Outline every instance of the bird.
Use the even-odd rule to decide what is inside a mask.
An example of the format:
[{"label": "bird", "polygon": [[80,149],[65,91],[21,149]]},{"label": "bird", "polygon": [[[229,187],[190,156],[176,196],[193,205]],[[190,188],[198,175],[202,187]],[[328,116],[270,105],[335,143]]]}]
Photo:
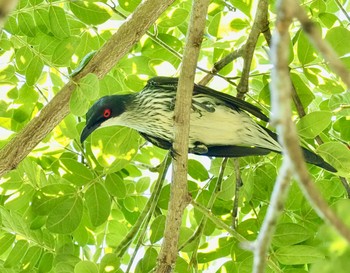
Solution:
[{"label": "bird", "polygon": [[[240,157],[258,155],[266,155],[272,152],[281,153],[282,149],[277,139],[277,134],[260,124],[257,120],[269,122],[269,118],[264,114],[260,108],[246,101],[201,85],[194,84],[190,118],[189,145],[188,149],[189,153],[213,157]],[[174,113],[176,93],[179,78],[157,76],[148,80],[144,88],[139,93],[109,95],[101,98],[94,103],[86,114],[86,124],[81,134],[80,140],[82,144],[89,135],[99,128],[110,126],[125,126],[136,130],[148,141],[154,145],[163,149],[171,150],[174,139]],[[331,172],[338,172],[335,168],[318,155],[307,148],[302,147],[305,161]]]}]

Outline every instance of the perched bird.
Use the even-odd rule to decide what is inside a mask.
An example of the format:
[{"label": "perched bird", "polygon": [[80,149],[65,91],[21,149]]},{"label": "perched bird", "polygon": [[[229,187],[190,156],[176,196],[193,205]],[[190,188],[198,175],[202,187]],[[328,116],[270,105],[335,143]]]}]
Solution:
[{"label": "perched bird", "polygon": [[[281,147],[277,141],[277,135],[254,121],[249,114],[254,116],[261,120],[268,122],[268,117],[262,113],[261,109],[245,101],[200,85],[194,85],[192,104],[192,109],[190,117],[189,152],[194,154],[218,157],[240,157],[254,155],[265,155],[272,151],[277,153],[281,153]],[[132,94],[106,96],[99,99],[89,110],[86,115],[86,127],[82,130],[81,139],[82,143],[96,128],[117,125],[125,126],[137,130],[146,140],[163,149],[171,149],[174,138],[173,125],[173,118],[178,78],[154,77],[147,82],[147,84],[141,92]],[[335,168],[326,162],[319,156],[306,148],[302,148],[306,162],[316,165],[331,172],[336,172]]]}]

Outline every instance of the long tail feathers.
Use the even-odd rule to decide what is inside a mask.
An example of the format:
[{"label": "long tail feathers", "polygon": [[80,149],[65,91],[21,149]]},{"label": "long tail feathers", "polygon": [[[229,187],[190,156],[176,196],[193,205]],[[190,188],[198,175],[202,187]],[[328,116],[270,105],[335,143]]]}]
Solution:
[{"label": "long tail feathers", "polygon": [[307,149],[303,147],[302,148],[304,156],[306,162],[320,167],[331,172],[337,172],[337,170],[318,155]]}]

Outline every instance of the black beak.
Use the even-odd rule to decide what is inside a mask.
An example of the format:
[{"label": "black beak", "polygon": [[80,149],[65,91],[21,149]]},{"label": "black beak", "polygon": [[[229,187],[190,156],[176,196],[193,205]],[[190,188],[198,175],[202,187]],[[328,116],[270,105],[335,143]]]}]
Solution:
[{"label": "black beak", "polygon": [[83,130],[80,137],[80,142],[83,143],[90,134],[97,129],[100,125],[101,124],[96,124],[92,126],[88,126],[88,124]]}]

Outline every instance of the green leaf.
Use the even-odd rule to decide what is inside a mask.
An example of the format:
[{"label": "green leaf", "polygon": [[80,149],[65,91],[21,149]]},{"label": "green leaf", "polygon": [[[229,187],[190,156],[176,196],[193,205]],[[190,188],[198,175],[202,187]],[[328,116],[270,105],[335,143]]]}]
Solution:
[{"label": "green leaf", "polygon": [[136,211],[136,201],[134,196],[128,196],[123,200],[123,204],[126,209],[130,212],[132,212]]},{"label": "green leaf", "polygon": [[160,22],[157,24],[161,27],[163,27],[168,28],[177,26],[185,22],[189,14],[187,10],[180,8],[174,8],[176,9],[171,9],[171,11],[163,15],[159,20]]},{"label": "green leaf", "polygon": [[343,42],[345,41],[349,41],[350,39],[350,31],[343,27],[334,27],[327,32],[325,39],[329,42],[332,47],[337,53],[340,56],[342,56],[349,53],[349,48],[346,43]]},{"label": "green leaf", "polygon": [[282,223],[277,225],[276,230],[273,236],[272,244],[275,246],[280,247],[296,244],[305,241],[313,236],[313,232],[310,230],[298,224],[292,223]]},{"label": "green leaf", "polygon": [[308,114],[300,119],[300,120],[297,124],[297,128],[300,135],[306,138],[310,138],[310,139],[314,138],[318,135],[329,126],[330,122],[331,124],[332,113],[327,111],[317,111]]},{"label": "green leaf", "polygon": [[10,247],[11,247],[14,242],[16,237],[15,236],[14,234],[6,233],[4,233],[0,238],[0,255],[1,255]]},{"label": "green leaf", "polygon": [[137,6],[141,3],[141,0],[121,0],[117,2],[119,3],[119,5],[126,11],[130,12],[134,11]]},{"label": "green leaf", "polygon": [[305,32],[301,32],[299,35],[298,42],[297,46],[298,58],[302,65],[305,65],[312,62],[313,61],[317,58],[317,54],[313,46],[309,40],[304,33]]},{"label": "green leaf", "polygon": [[146,251],[143,258],[140,260],[136,267],[135,272],[136,273],[149,272],[156,266],[157,256],[158,256],[157,252],[154,248],[150,247],[146,250]]},{"label": "green leaf", "polygon": [[73,159],[65,158],[61,158],[61,162],[66,169],[68,173],[62,176],[76,185],[83,185],[91,181],[94,177],[94,176],[91,170],[81,163]]},{"label": "green leaf", "polygon": [[101,262],[99,268],[99,273],[116,273],[120,266],[120,259],[116,254],[112,253],[107,253],[102,257]]},{"label": "green leaf", "polygon": [[42,248],[38,246],[33,246],[29,248],[22,261],[22,268],[26,270],[30,270],[34,268],[34,267],[38,262],[41,256],[42,252]]},{"label": "green leaf", "polygon": [[37,26],[43,33],[48,34],[49,34],[51,28],[50,26],[49,11],[46,9],[35,9],[34,12],[34,19]]},{"label": "green leaf", "polygon": [[57,206],[49,213],[46,225],[49,231],[54,232],[52,233],[67,234],[73,232],[78,226],[81,220],[83,213],[83,202],[80,196],[74,196],[72,197],[67,197],[61,202],[59,206]]},{"label": "green leaf", "polygon": [[46,186],[42,188],[34,194],[32,202],[32,208],[35,213],[39,215],[47,215],[65,198],[70,195],[73,195],[76,191],[72,186],[64,184],[52,184]]},{"label": "green leaf", "polygon": [[91,223],[96,227],[104,223],[107,219],[110,213],[111,207],[111,201],[106,189],[101,183],[95,182],[88,188],[85,194],[85,199],[89,214]]},{"label": "green leaf", "polygon": [[146,191],[149,187],[150,183],[150,178],[148,177],[142,177],[136,184],[136,192],[138,193],[142,193]]},{"label": "green leaf", "polygon": [[[111,14],[109,10],[106,5],[100,2],[90,1],[70,1],[69,5],[71,10],[78,19],[87,24],[96,25],[102,24],[103,23],[107,21],[111,16]],[[132,3],[134,2],[136,1],[132,1]],[[121,4],[121,2],[118,3]]]},{"label": "green leaf", "polygon": [[61,8],[57,6],[50,6],[49,9],[49,18],[50,26],[51,30],[55,37],[62,39],[69,37],[71,35],[68,23],[66,16],[66,12]]},{"label": "green leaf", "polygon": [[76,264],[74,269],[74,273],[98,273],[98,268],[96,264],[90,261],[81,261]]},{"label": "green leaf", "polygon": [[29,246],[29,243],[25,240],[18,240],[15,245],[12,249],[4,263],[4,267],[9,268],[17,266],[23,258],[27,251]]},{"label": "green leaf", "polygon": [[37,84],[36,83],[41,75],[44,65],[43,61],[38,56],[34,56],[30,62],[26,70],[26,80],[27,84],[31,86],[35,84]]},{"label": "green leaf", "polygon": [[188,172],[191,177],[196,180],[200,181],[204,181],[208,179],[209,177],[208,171],[207,170],[199,161],[191,159],[189,159],[188,162]]},{"label": "green leaf", "polygon": [[79,43],[79,38],[78,38],[74,36],[67,38],[63,40],[58,44],[54,50],[52,57],[52,61],[55,65],[60,66],[69,66],[72,57]]},{"label": "green leaf", "polygon": [[291,73],[291,78],[297,93],[301,101],[304,108],[306,107],[314,100],[315,96],[310,90],[309,88],[304,82],[299,75],[295,74],[296,73]]},{"label": "green leaf", "polygon": [[331,29],[338,20],[338,17],[335,15],[331,13],[328,13],[324,12],[326,13],[321,13],[319,14],[319,18],[324,25],[328,28]]},{"label": "green leaf", "polygon": [[128,233],[129,229],[123,222],[115,220],[111,220],[109,221],[108,222],[108,232],[106,237],[106,241],[107,245],[111,247],[115,247],[118,246]]},{"label": "green leaf", "polygon": [[230,22],[230,26],[233,30],[237,31],[247,28],[245,27],[249,27],[250,25],[248,21],[237,18],[235,19],[234,19]]},{"label": "green leaf", "polygon": [[326,11],[326,7],[327,9],[325,2],[322,0],[316,0],[311,3],[310,8],[311,8],[313,13],[316,14],[322,13],[322,12]]},{"label": "green leaf", "polygon": [[18,25],[20,29],[26,36],[30,37],[34,37],[36,33],[35,23],[33,18],[31,14],[26,12],[19,12],[17,16],[18,24]]},{"label": "green leaf", "polygon": [[19,48],[16,52],[16,64],[19,70],[24,70],[27,68],[33,57],[33,54],[30,49],[26,46]]},{"label": "green leaf", "polygon": [[348,147],[341,143],[337,142],[328,142],[323,144],[318,147],[317,151],[324,159],[338,170],[338,175],[342,175],[346,177],[349,176],[350,162],[350,151]]},{"label": "green leaf", "polygon": [[334,129],[339,132],[342,139],[346,141],[350,141],[350,118],[348,115],[347,117],[343,117],[338,120],[334,123],[333,128]]},{"label": "green leaf", "polygon": [[89,73],[83,78],[79,81],[77,89],[78,88],[79,88],[81,93],[89,100],[93,100],[96,99],[99,93],[99,80],[97,76],[95,74]]},{"label": "green leaf", "polygon": [[324,255],[321,250],[315,247],[304,245],[296,245],[294,246],[290,246],[282,247],[276,250],[275,255],[277,259],[281,264],[288,265],[292,265],[305,264],[314,263],[321,260],[325,259]]},{"label": "green leaf", "polygon": [[166,217],[163,215],[159,215],[159,216],[155,218],[150,227],[150,231],[151,233],[150,238],[150,242],[153,244],[160,240],[163,237],[165,226]]},{"label": "green leaf", "polygon": [[53,253],[47,252],[43,254],[40,260],[38,267],[39,272],[42,273],[49,272],[51,270],[53,263],[54,257]]},{"label": "green leaf", "polygon": [[105,185],[109,193],[110,194],[118,198],[119,199],[124,199],[126,195],[126,188],[122,177],[114,173],[113,173],[106,175]]},{"label": "green leaf", "polygon": [[70,98],[69,106],[70,104],[70,110],[72,113],[73,114],[77,116],[83,116],[88,110],[90,105],[88,99],[85,97],[80,88],[77,87],[73,92]]},{"label": "green leaf", "polygon": [[130,161],[135,156],[138,149],[138,144],[139,136],[137,132],[131,129],[124,127],[118,127],[114,127],[106,128],[102,128],[96,131],[92,136],[92,145],[94,148],[94,152],[95,156],[100,164],[104,167],[108,168],[107,173],[118,171],[127,165]]}]

